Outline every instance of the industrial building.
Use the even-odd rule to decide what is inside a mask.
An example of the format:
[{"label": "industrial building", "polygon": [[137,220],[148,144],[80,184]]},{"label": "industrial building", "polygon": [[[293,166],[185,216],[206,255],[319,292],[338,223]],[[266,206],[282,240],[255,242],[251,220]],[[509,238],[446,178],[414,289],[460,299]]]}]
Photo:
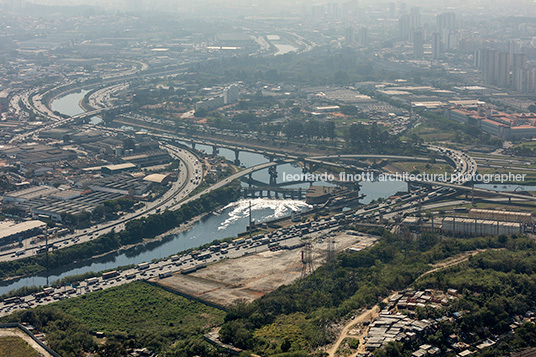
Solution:
[{"label": "industrial building", "polygon": [[151,174],[144,177],[143,180],[147,182],[154,183],[162,185],[166,185],[171,179],[171,175],[159,174]]},{"label": "industrial building", "polygon": [[460,123],[472,125],[478,127],[483,131],[507,140],[513,140],[525,138],[531,138],[536,136],[536,114],[510,114],[493,110],[490,107],[486,108],[479,104],[477,111],[462,107],[452,107],[446,110],[446,114],[447,118]]},{"label": "industrial building", "polygon": [[[74,215],[84,212],[93,212],[96,207],[103,204],[106,201],[118,199],[127,195],[143,195],[150,187],[153,182],[145,181],[140,178],[136,178],[128,175],[117,175],[87,182],[81,182],[79,186],[87,188],[85,190],[72,188],[64,190],[60,190],[46,186],[38,186],[12,193],[8,196],[4,196],[4,203],[11,203],[23,210],[33,217],[37,218],[41,216],[46,216],[55,221],[62,222],[65,216]],[[165,182],[166,177],[162,178]]]},{"label": "industrial building", "polygon": [[70,200],[80,196],[84,194],[84,191],[77,189],[66,189],[68,190],[63,190],[52,194],[49,197],[57,199],[65,200]]},{"label": "industrial building", "polygon": [[31,221],[20,222],[22,223],[2,222],[0,225],[0,246],[9,244],[27,238],[37,235],[43,232],[46,227],[46,223],[38,220],[29,220]]},{"label": "industrial building", "polygon": [[127,171],[130,171],[136,169],[137,167],[135,164],[131,163],[122,163],[124,164],[110,165],[109,165],[101,167],[101,171],[102,173],[111,175],[116,174]]},{"label": "industrial building", "polygon": [[151,183],[144,181],[140,178],[134,177],[127,174],[117,175],[107,177],[89,182],[81,183],[82,186],[86,186],[94,191],[103,192],[115,193],[123,195],[129,195],[142,196],[150,187]]},{"label": "industrial building", "polygon": [[6,193],[3,197],[3,203],[11,203],[24,202],[58,193],[60,191],[53,187],[43,185],[41,186],[34,186],[21,190],[13,192]]},{"label": "industrial building", "polygon": [[98,206],[109,200],[115,200],[125,196],[121,194],[105,192],[91,192],[69,200],[46,198],[48,199],[38,200],[19,205],[20,207],[29,211],[33,217],[46,216],[55,221],[62,222],[63,218],[68,215],[76,215],[82,212],[91,212]]},{"label": "industrial building", "polygon": [[474,218],[448,217],[443,219],[442,228],[443,233],[448,234],[454,234],[478,236],[495,235],[509,235],[523,233],[524,229],[524,225],[522,223],[485,220]]},{"label": "industrial building", "polygon": [[234,84],[225,88],[222,93],[211,98],[200,101],[196,103],[195,109],[198,110],[202,109],[206,110],[210,110],[215,109],[221,107],[225,105],[232,104],[237,102],[239,98],[239,89],[238,85]]},{"label": "industrial building", "polygon": [[524,212],[506,211],[491,210],[481,209],[474,209],[474,208],[469,211],[469,218],[473,218],[498,221],[515,222],[522,223],[528,225],[533,225],[533,218],[531,213]]},{"label": "industrial building", "polygon": [[39,144],[28,144],[15,147],[7,147],[4,149],[0,149],[0,153],[11,161],[14,162],[20,162],[22,165],[27,164],[32,164],[71,160],[78,158],[75,152],[59,149],[51,146]]},{"label": "industrial building", "polygon": [[126,164],[129,163],[137,165],[141,167],[163,164],[168,163],[172,160],[170,155],[165,151],[157,150],[159,151],[155,151],[149,152],[127,156],[121,158]]},{"label": "industrial building", "polygon": [[323,113],[339,111],[340,110],[340,106],[336,105],[331,105],[333,106],[318,106],[314,108],[314,111],[318,113]]}]

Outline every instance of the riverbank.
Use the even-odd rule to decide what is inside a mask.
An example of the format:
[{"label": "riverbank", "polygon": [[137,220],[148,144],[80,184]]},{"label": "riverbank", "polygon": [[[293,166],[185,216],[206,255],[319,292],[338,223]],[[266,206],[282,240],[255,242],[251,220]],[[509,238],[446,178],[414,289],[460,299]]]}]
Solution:
[{"label": "riverbank", "polygon": [[[174,240],[176,236],[187,232],[191,230],[204,219],[212,216],[212,212],[207,212],[196,216],[187,222],[183,223],[178,226],[173,228],[150,239],[145,239],[141,242],[134,244],[126,245],[105,253],[93,255],[92,257],[83,260],[73,261],[73,264],[78,264],[104,258],[109,257],[151,244],[157,244],[161,242],[164,244],[166,240]],[[255,234],[262,234],[278,228],[282,226],[287,226],[295,223],[291,222],[290,216],[285,216],[267,221],[262,223],[267,225],[267,228],[256,227]],[[94,269],[86,273],[74,273],[70,275],[55,279],[52,283],[74,276],[83,276],[84,279],[95,276],[100,276],[102,272],[112,270],[117,268]],[[162,260],[172,255],[208,246],[214,242],[212,241],[184,249],[170,251],[166,256],[155,259],[151,259],[151,261]],[[21,279],[28,279],[26,275],[13,276],[2,280],[3,283],[9,283]],[[241,234],[239,233],[215,240],[219,242],[226,241],[230,241]],[[30,285],[37,291],[48,285],[44,284]],[[10,292],[19,289],[15,289],[3,294],[11,297]],[[221,211],[225,206],[223,206],[215,211]],[[309,211],[306,215],[310,215],[313,212]]]},{"label": "riverbank", "polygon": [[142,244],[147,244],[151,241],[165,238],[171,229],[184,230],[191,226],[193,220],[199,219],[202,215],[229,204],[238,198],[238,188],[228,186],[209,193],[195,200],[185,204],[175,211],[169,211],[130,221],[126,228],[119,232],[111,232],[89,241],[54,251],[47,254],[41,254],[13,261],[1,262],[0,267],[3,280],[15,277],[19,278],[33,275],[46,271],[48,266],[51,271],[65,268],[65,266],[87,261],[99,256],[106,256],[113,252]]}]

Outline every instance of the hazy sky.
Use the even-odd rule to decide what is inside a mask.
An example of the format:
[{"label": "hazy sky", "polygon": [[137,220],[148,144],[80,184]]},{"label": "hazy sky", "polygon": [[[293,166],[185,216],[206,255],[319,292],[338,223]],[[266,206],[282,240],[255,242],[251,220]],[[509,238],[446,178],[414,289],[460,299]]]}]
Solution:
[{"label": "hazy sky", "polygon": [[[261,9],[278,12],[287,9],[301,10],[312,5],[334,3],[342,4],[353,0],[298,0],[294,1],[282,0],[34,0],[30,1],[24,0],[0,0],[0,1],[8,4],[27,2],[49,5],[89,5],[111,10],[164,10],[168,9],[183,12],[192,9],[210,9],[210,7],[224,8],[228,7],[243,10],[240,12],[246,12],[250,9]],[[404,1],[396,0],[357,0],[361,8],[387,8],[391,2],[397,4],[405,3],[408,9],[413,6],[418,6],[422,8],[440,12],[446,9],[468,14],[475,8],[480,13],[488,13],[498,16],[536,16],[536,5],[535,0],[411,0]]]}]

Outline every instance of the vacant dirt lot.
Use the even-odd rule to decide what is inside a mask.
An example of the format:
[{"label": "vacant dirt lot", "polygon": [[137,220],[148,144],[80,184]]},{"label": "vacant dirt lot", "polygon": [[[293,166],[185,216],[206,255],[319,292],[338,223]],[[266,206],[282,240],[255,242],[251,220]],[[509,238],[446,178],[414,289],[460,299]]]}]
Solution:
[{"label": "vacant dirt lot", "polygon": [[53,356],[37,343],[29,336],[25,332],[18,328],[4,328],[0,330],[0,339],[7,337],[14,337],[19,338],[27,343],[30,347],[34,349],[38,355],[47,357],[51,357]]},{"label": "vacant dirt lot", "polygon": [[[301,276],[302,267],[301,254],[303,247],[292,250],[282,250],[273,252],[267,251],[248,255],[238,258],[221,261],[210,265],[206,268],[187,275],[176,274],[171,277],[155,281],[161,285],[186,295],[220,306],[226,306],[239,299],[250,301],[254,300],[284,284],[290,284]],[[335,242],[334,246],[335,250],[340,251],[352,246],[363,248],[370,246],[375,242],[376,237],[370,236],[357,236],[341,233],[334,237]],[[327,255],[327,244],[325,240],[323,243],[313,242],[312,254],[314,268],[324,263]]]}]

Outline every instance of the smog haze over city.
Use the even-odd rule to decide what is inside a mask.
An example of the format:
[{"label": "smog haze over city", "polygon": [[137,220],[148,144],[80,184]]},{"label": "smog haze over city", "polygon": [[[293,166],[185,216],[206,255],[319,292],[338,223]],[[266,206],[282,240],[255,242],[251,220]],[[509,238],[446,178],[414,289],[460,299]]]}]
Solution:
[{"label": "smog haze over city", "polygon": [[309,1],[259,0],[128,0],[106,1],[0,0],[0,356],[128,357],[305,356],[534,356],[536,351],[536,4],[533,0],[500,1],[322,0]]}]

